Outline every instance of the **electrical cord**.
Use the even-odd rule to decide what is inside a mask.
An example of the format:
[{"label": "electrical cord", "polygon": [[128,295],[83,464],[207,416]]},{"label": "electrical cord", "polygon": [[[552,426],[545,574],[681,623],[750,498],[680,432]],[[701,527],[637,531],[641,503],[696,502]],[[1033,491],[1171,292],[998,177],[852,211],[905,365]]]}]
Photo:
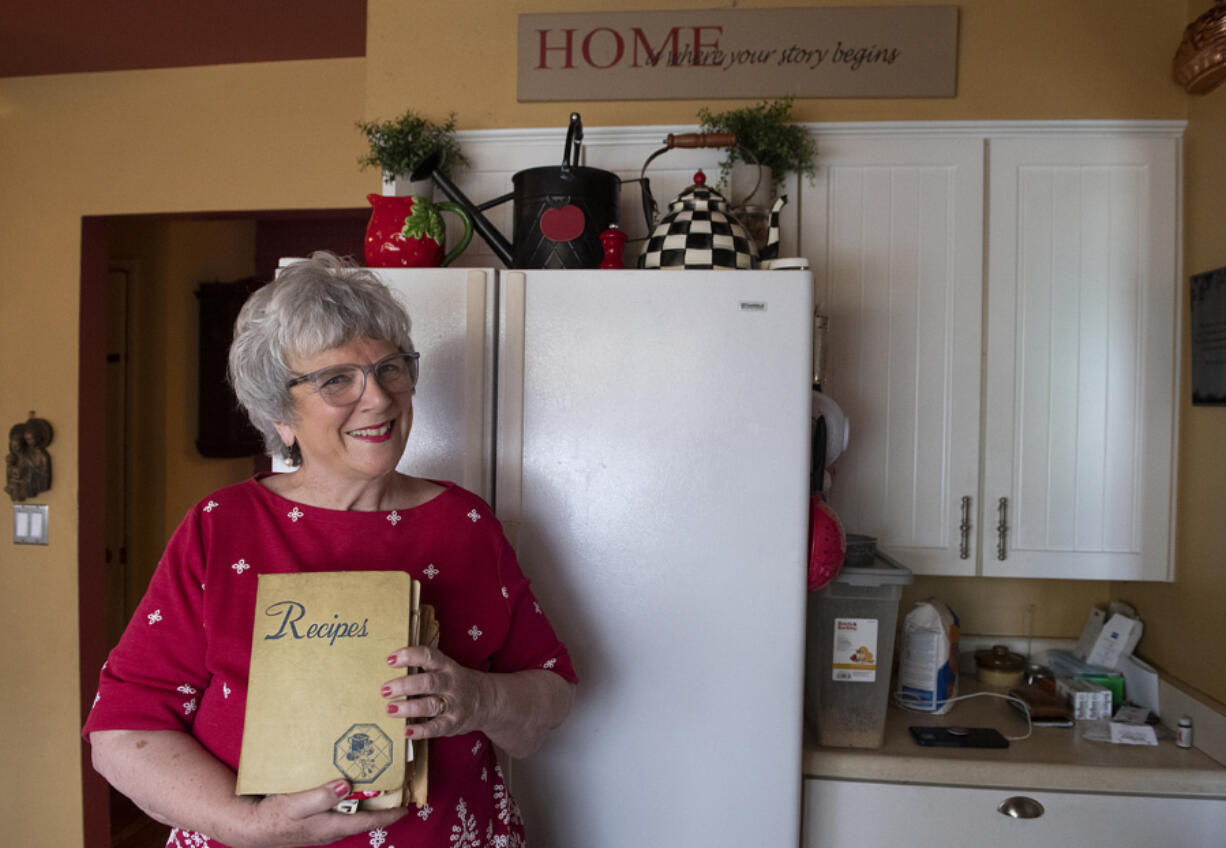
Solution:
[{"label": "electrical cord", "polygon": [[[1030,706],[1027,702],[1016,696],[1002,693],[982,691],[945,699],[940,703],[950,704],[978,697],[992,697],[1004,700],[1020,710],[1025,715],[1027,723],[1027,732],[1021,736],[1003,736],[1007,741],[1024,741],[1032,736],[1033,728]],[[895,705],[904,710],[915,713],[933,714],[933,710],[921,709],[914,706],[915,697],[897,689],[892,695]]]}]

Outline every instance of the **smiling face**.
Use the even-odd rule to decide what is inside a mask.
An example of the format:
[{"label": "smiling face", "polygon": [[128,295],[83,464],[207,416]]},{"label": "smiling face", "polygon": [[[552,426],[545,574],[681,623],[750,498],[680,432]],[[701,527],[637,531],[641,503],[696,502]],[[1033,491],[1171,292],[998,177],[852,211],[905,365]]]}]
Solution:
[{"label": "smiling face", "polygon": [[[278,432],[286,444],[297,442],[301,452],[303,471],[338,484],[375,480],[394,471],[407,443],[413,420],[412,392],[393,394],[384,391],[372,372],[367,378],[364,392],[358,401],[348,406],[332,406],[326,403],[310,381],[291,388],[296,420],[276,424]],[[291,359],[289,364],[297,374],[305,374],[336,365],[352,364],[368,366],[397,351],[396,345],[387,341],[359,338],[338,347],[307,357]]]}]

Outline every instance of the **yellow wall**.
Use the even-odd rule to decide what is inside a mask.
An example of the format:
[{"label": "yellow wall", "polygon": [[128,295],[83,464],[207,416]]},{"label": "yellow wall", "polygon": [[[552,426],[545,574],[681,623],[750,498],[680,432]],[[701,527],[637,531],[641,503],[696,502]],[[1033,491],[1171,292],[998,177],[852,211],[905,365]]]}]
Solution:
[{"label": "yellow wall", "polygon": [[[77,420],[77,382],[81,219],[83,215],[357,205],[376,177],[359,174],[354,163],[364,147],[352,126],[363,114],[365,61],[353,59],[0,80],[0,253],[6,257],[0,297],[0,419],[13,424],[33,409],[53,423],[54,487],[38,500],[50,504],[50,546],[27,548],[0,541],[0,593],[4,606],[0,626],[4,646],[0,659],[0,756],[13,766],[0,783],[0,843],[7,845],[81,845],[77,601],[77,437],[84,423]],[[164,493],[153,493],[152,520],[162,523]],[[81,503],[81,510],[98,510],[101,503]]]},{"label": "yellow wall", "polygon": [[[11,766],[0,780],[0,843],[80,846],[77,650],[77,438],[83,423],[77,420],[77,344],[81,216],[134,213],[359,206],[378,178],[354,165],[363,145],[352,124],[361,117],[389,117],[410,106],[433,116],[456,110],[462,128],[562,126],[571,108],[580,108],[588,125],[694,123],[698,102],[519,104],[514,99],[514,37],[517,12],[603,8],[598,0],[463,0],[433,4],[370,0],[368,58],[0,80],[0,255],[5,257],[0,304],[0,422],[15,423],[33,409],[54,424],[55,487],[40,500],[51,506],[51,546],[18,548],[0,540],[0,595],[4,600],[0,662],[0,755]],[[800,101],[796,117],[805,121],[1102,118],[1189,119],[1186,271],[1225,264],[1221,223],[1226,217],[1220,192],[1224,167],[1213,159],[1226,143],[1223,92],[1192,101],[1169,81],[1170,58],[1185,24],[1206,7],[1205,1],[1037,0],[1025,3],[967,0],[961,6],[959,96],[949,100]],[[1220,700],[1226,700],[1226,674],[1220,663],[1198,667],[1183,658],[1185,644],[1218,645],[1225,635],[1223,578],[1215,572],[1226,537],[1213,508],[1222,503],[1223,413],[1184,406],[1181,428],[1177,582],[1172,586],[934,580],[926,587],[961,604],[971,629],[1023,631],[1019,599],[1034,600],[1041,635],[1074,635],[1088,603],[1123,594],[1140,605],[1147,619],[1146,653]],[[710,0],[621,0],[617,8],[709,8]],[[182,510],[149,506],[150,521],[173,522]],[[1189,611],[1199,617],[1192,631],[1175,631]],[[192,480],[161,500],[186,498]],[[191,424],[186,423],[167,413],[166,432]],[[739,2],[738,8],[799,3]]]},{"label": "yellow wall", "polygon": [[[1186,113],[1185,95],[1170,80],[1170,60],[1188,18],[1183,1],[1127,0],[1031,0],[1011,3],[998,0],[964,0],[960,6],[958,97],[946,100],[811,100],[798,102],[794,114],[802,121],[1131,118],[1183,118]],[[394,115],[410,100],[428,113],[457,112],[462,128],[518,126],[564,126],[571,104],[516,103],[516,30],[518,14],[598,10],[709,9],[715,6],[755,7],[933,5],[930,0],[903,3],[874,0],[830,0],[824,4],[789,0],[713,3],[709,0],[620,0],[609,5],[593,0],[523,0],[405,4],[396,0],[371,0],[368,5],[368,111],[375,116]],[[701,101],[579,103],[586,126],[693,123]],[[455,33],[454,38],[421,37],[430,33]]]}]

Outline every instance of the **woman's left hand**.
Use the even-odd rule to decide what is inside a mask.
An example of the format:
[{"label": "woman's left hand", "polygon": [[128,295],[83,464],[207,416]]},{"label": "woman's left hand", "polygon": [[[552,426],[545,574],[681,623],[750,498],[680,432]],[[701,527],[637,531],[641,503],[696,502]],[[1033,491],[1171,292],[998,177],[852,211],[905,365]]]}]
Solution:
[{"label": "woman's left hand", "polygon": [[495,693],[488,675],[461,665],[436,648],[419,646],[403,648],[388,657],[388,665],[394,668],[418,667],[419,672],[387,681],[382,690],[389,715],[423,722],[408,724],[405,734],[416,739],[459,735],[483,728],[488,719]]}]

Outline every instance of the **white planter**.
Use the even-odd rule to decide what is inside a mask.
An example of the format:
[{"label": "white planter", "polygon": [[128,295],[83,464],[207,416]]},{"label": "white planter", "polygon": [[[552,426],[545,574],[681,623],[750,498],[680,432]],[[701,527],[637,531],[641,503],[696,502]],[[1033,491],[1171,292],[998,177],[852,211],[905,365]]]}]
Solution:
[{"label": "white planter", "polygon": [[382,195],[387,196],[421,196],[433,201],[435,185],[432,179],[414,181],[405,176],[392,178],[384,171],[382,186]]}]

